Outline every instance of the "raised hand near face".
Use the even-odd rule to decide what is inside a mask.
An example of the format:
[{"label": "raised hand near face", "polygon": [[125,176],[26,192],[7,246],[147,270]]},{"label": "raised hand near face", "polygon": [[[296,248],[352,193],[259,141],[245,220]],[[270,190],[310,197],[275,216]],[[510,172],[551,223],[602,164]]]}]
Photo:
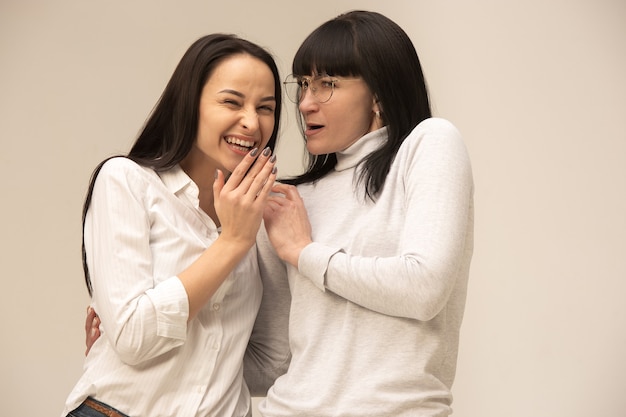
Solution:
[{"label": "raised hand near face", "polygon": [[255,242],[256,235],[262,219],[264,209],[276,178],[277,170],[275,165],[276,157],[271,154],[271,149],[267,148],[261,152],[257,149],[252,150],[235,169],[226,182],[223,172],[218,169],[213,187],[214,197],[214,204],[222,229],[222,238],[231,239],[237,242],[249,242],[251,246]]},{"label": "raised hand near face", "polygon": [[271,242],[277,252],[278,256],[285,261],[297,267],[299,255],[303,248],[312,242],[311,233],[311,227],[304,203],[295,186],[281,184],[277,184],[271,189],[276,194],[269,196],[264,213],[264,222]]}]

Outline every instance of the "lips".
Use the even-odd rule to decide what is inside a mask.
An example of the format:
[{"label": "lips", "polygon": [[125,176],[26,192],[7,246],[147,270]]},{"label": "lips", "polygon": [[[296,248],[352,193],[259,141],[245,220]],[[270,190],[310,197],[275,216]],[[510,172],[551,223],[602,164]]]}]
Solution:
[{"label": "lips", "polygon": [[306,130],[305,134],[308,136],[313,135],[318,131],[324,127],[324,125],[312,123],[307,123],[306,126]]}]

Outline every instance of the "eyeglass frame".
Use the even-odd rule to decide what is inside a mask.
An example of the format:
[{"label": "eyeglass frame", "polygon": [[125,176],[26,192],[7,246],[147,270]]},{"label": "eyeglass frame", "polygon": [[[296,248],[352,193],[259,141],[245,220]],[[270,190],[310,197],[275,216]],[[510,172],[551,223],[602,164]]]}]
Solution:
[{"label": "eyeglass frame", "polygon": [[[342,81],[355,81],[360,79],[342,79],[334,78],[327,74],[319,74],[313,77],[301,76],[297,76],[293,74],[289,74],[283,82],[288,99],[295,104],[300,104],[303,100],[307,90],[311,89],[311,93],[318,103],[327,103],[333,96],[335,87],[335,83]],[[331,91],[329,97],[323,101],[317,96],[315,88],[311,88],[311,82],[326,77],[330,77]],[[288,93],[291,84],[299,84],[298,91],[304,91],[304,94],[302,94],[298,97],[298,101],[295,101]],[[304,79],[306,82],[307,87],[303,89],[303,85],[300,85]],[[296,79],[293,81],[287,81],[290,79]]]}]

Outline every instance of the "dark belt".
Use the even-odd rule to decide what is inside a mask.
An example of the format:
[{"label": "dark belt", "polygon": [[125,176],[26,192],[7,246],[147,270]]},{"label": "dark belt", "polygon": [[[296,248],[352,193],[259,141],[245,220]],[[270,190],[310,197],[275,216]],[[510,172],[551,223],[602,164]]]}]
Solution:
[{"label": "dark belt", "polygon": [[123,414],[118,411],[99,402],[89,397],[82,403],[86,406],[94,410],[99,412],[108,417],[128,417],[127,415]]}]

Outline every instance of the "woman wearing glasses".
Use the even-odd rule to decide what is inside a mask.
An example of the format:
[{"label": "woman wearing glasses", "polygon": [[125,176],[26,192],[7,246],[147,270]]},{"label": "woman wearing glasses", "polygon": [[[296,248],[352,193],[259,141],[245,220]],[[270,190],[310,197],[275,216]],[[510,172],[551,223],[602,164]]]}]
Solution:
[{"label": "woman wearing glasses", "polygon": [[[292,294],[288,339],[292,357],[287,373],[277,379],[260,406],[261,415],[269,417],[303,415],[328,416],[448,416],[451,412],[451,387],[455,374],[460,326],[463,314],[473,242],[473,183],[469,158],[458,131],[448,121],[431,117],[429,100],[418,56],[406,33],[392,21],[377,13],[356,11],[339,16],[319,27],[304,41],[293,60],[293,75],[284,83],[290,98],[297,104],[310,161],[305,173],[273,188],[279,195],[270,197],[264,217],[268,237],[257,239],[265,282],[287,279]],[[286,269],[271,260],[274,252],[286,263]]]}]

